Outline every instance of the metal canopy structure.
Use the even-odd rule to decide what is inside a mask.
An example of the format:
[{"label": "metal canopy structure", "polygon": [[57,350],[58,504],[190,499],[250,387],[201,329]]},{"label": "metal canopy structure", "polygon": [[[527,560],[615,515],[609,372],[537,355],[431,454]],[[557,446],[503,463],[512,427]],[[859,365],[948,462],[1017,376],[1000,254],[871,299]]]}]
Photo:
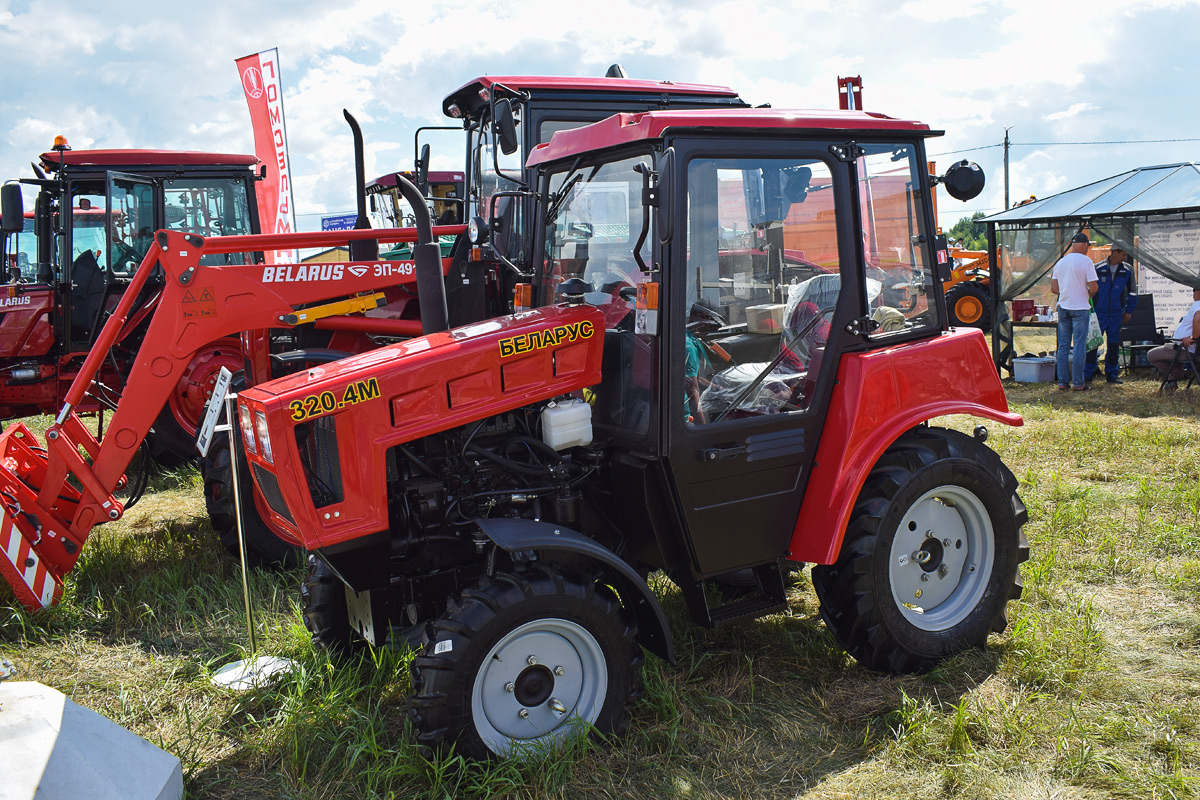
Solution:
[{"label": "metal canopy structure", "polygon": [[1178,283],[1200,287],[1200,165],[1190,162],[1138,168],[981,219],[987,226],[989,251],[1000,256],[991,260],[993,340],[993,354],[997,368],[1012,372],[1013,345],[1012,322],[1005,303],[1021,295],[1041,279],[1066,250],[1069,237],[1080,230],[1088,231],[1095,246],[1105,247],[1120,239],[1132,257],[1143,266]]}]

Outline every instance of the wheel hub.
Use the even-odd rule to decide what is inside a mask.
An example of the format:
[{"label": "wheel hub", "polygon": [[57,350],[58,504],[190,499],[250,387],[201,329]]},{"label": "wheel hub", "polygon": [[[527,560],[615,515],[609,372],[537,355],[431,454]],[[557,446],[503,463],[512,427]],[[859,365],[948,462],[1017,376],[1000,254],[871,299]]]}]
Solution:
[{"label": "wheel hub", "polygon": [[510,750],[514,741],[564,738],[578,722],[593,724],[599,715],[608,691],[608,671],[602,648],[589,631],[574,621],[559,619],[540,619],[521,625],[501,637],[488,653],[479,667],[472,690],[472,714],[477,732],[493,752],[504,754]]},{"label": "wheel hub", "polygon": [[925,493],[908,510],[902,519],[891,546],[888,575],[893,597],[897,607],[909,622],[924,630],[947,630],[965,619],[977,605],[987,587],[995,554],[994,534],[987,509],[975,494],[960,486],[943,486]]},{"label": "wheel hub", "polygon": [[533,665],[523,670],[515,682],[514,694],[518,702],[524,707],[540,706],[550,698],[554,688],[554,675],[547,667],[540,665]]}]

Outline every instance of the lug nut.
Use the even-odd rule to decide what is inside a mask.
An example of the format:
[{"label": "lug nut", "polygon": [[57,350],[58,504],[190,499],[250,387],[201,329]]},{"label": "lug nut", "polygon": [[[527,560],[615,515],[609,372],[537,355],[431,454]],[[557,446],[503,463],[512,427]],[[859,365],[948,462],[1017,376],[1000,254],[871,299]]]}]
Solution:
[{"label": "lug nut", "polygon": [[924,582],[929,580],[929,574],[927,573],[922,573],[920,577],[920,581]]},{"label": "lug nut", "polygon": [[554,674],[558,676],[563,676],[565,673],[565,669],[561,666],[556,666],[554,670]]},{"label": "lug nut", "polygon": [[537,664],[537,660],[535,656],[531,655],[527,659],[527,663],[529,666],[533,666]]},{"label": "lug nut", "polygon": [[519,717],[523,719],[528,719],[529,715],[529,711],[525,708],[521,708],[518,712]]},{"label": "lug nut", "polygon": [[943,539],[943,544],[945,547],[949,547],[952,545],[952,541],[950,538],[947,538]]},{"label": "lug nut", "polygon": [[947,565],[943,564],[943,565],[939,567],[938,572],[940,577],[944,577],[948,574],[949,570]]},{"label": "lug nut", "polygon": [[509,682],[504,687],[506,692],[511,693],[515,692],[515,685],[513,682]]}]

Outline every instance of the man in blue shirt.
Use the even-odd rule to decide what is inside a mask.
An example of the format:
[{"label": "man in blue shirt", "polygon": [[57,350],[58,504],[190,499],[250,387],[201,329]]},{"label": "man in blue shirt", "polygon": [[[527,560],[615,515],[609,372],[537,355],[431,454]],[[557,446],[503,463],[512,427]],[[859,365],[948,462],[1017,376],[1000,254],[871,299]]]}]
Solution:
[{"label": "man in blue shirt", "polygon": [[[1094,305],[1099,325],[1106,337],[1105,373],[1106,381],[1111,384],[1124,383],[1118,376],[1119,367],[1118,362],[1122,323],[1130,321],[1132,312],[1137,302],[1137,295],[1132,293],[1133,275],[1132,266],[1126,261],[1128,254],[1125,244],[1120,240],[1115,240],[1112,245],[1109,258],[1095,264],[1098,286],[1098,290],[1094,298]],[[1086,356],[1085,379],[1089,382],[1093,381],[1098,365],[1098,349],[1088,351]]]}]

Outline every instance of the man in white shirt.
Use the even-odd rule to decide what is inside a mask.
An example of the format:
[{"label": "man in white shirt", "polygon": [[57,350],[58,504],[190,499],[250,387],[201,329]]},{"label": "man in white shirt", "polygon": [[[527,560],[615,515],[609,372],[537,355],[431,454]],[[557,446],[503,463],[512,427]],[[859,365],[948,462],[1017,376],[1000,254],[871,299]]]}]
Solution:
[{"label": "man in white shirt", "polygon": [[1197,335],[1200,334],[1200,286],[1193,289],[1193,302],[1181,319],[1173,335],[1174,341],[1151,349],[1147,355],[1150,362],[1159,372],[1169,379],[1165,387],[1169,392],[1177,387],[1176,380],[1183,376],[1182,361],[1176,362],[1175,369],[1168,373],[1175,355],[1176,341],[1181,346],[1188,348],[1192,353],[1196,352]]},{"label": "man in white shirt", "polygon": [[[1053,266],[1051,292],[1058,296],[1058,325],[1057,378],[1059,390],[1067,390],[1069,378],[1074,391],[1083,391],[1091,388],[1084,380],[1090,298],[1098,291],[1098,280],[1094,264],[1087,256],[1090,245],[1088,234],[1080,232],[1071,237],[1068,252]],[[1071,359],[1071,375],[1068,376],[1068,359]]]}]

